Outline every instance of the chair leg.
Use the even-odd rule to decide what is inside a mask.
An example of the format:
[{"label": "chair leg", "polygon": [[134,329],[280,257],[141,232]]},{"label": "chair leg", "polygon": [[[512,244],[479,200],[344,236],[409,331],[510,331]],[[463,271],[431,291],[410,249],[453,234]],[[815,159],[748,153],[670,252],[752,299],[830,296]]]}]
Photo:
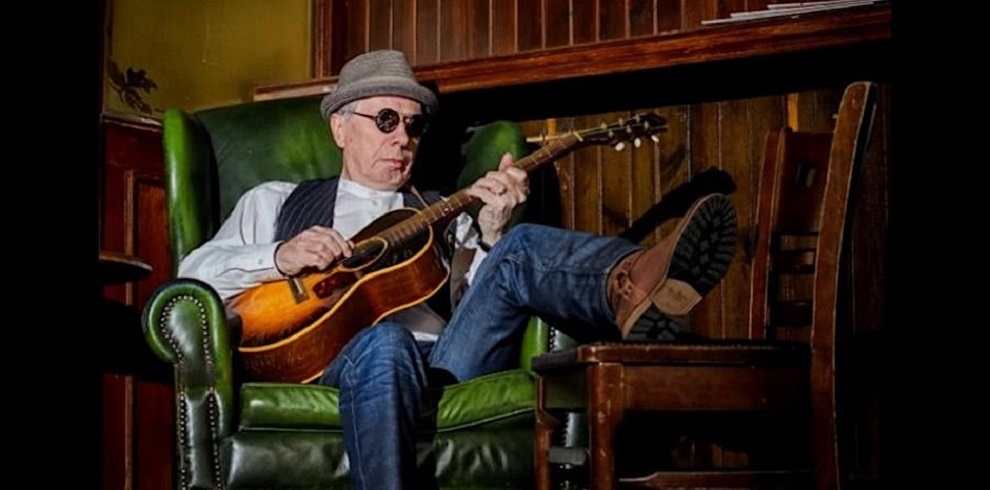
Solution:
[{"label": "chair leg", "polygon": [[590,366],[588,370],[588,402],[589,448],[591,456],[590,481],[596,490],[612,490],[617,488],[617,476],[615,472],[615,436],[624,414],[624,391],[622,371],[623,367],[618,364],[603,363]]},{"label": "chair leg", "polygon": [[559,420],[546,410],[545,403],[544,378],[538,376],[536,380],[536,397],[537,401],[536,418],[535,451],[536,490],[552,490],[552,472],[550,467],[549,454],[551,445],[552,435],[559,425]]}]

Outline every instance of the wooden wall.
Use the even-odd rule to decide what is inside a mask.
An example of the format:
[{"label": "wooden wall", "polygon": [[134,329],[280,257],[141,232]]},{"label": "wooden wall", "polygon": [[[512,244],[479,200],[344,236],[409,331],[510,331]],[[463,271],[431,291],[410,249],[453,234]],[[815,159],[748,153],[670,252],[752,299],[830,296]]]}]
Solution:
[{"label": "wooden wall", "polygon": [[[653,35],[670,34],[699,27],[702,20],[727,17],[730,12],[759,10],[777,1],[769,0],[314,0],[314,21],[317,29],[314,70],[317,77],[336,74],[344,62],[357,54],[376,49],[389,48],[404,51],[414,66],[487,57]],[[329,45],[318,40],[332,38],[336,41]]]},{"label": "wooden wall", "polygon": [[171,256],[167,247],[168,239],[164,193],[161,124],[155,119],[133,116],[106,114],[103,118],[104,175],[101,208],[101,249],[119,252],[139,258],[152,266],[152,272],[145,280],[106,287],[106,296],[131,305],[143,305],[157,285],[171,277]]},{"label": "wooden wall", "polygon": [[126,115],[104,114],[101,120],[103,159],[100,200],[101,249],[126,254],[151,265],[152,272],[144,279],[103,287],[109,311],[99,329],[102,358],[103,421],[103,489],[108,490],[164,490],[173,488],[175,458],[174,397],[170,367],[156,358],[144,340],[140,322],[140,311],[156,287],[171,278],[172,268],[166,217],[161,123],[153,119]]},{"label": "wooden wall", "polygon": [[[559,224],[568,228],[607,234],[628,234],[667,193],[711,168],[730,173],[737,187],[731,196],[739,214],[741,246],[724,282],[691,313],[691,329],[715,337],[749,337],[749,248],[746,239],[752,231],[756,189],[765,136],[769,130],[786,125],[804,131],[830,131],[844,87],[861,74],[881,74],[881,97],[871,146],[864,166],[854,214],[851,269],[852,277],[846,295],[856,332],[853,363],[857,375],[848,377],[850,427],[844,436],[850,442],[843,464],[852,479],[876,483],[883,472],[883,401],[878,380],[883,339],[888,335],[885,274],[889,201],[892,92],[884,71],[849,69],[849,65],[884,65],[867,53],[859,60],[842,55],[801,66],[784,63],[770,74],[753,75],[768,65],[744,61],[729,68],[676,72],[680,79],[657,87],[671,91],[662,106],[655,106],[656,96],[643,97],[640,105],[628,85],[629,78],[617,78],[614,86],[596,81],[617,104],[594,103],[578,98],[562,107],[567,113],[516,117],[532,140],[612,121],[642,111],[656,111],[666,118],[670,127],[656,146],[618,152],[605,148],[588,148],[557,161],[554,186],[559,198]],[[314,0],[314,77],[334,77],[345,61],[362,52],[382,48],[404,50],[414,67],[446,66],[514,54],[539,53],[618,40],[666,36],[702,29],[702,20],[728,17],[730,12],[759,10],[776,1],[754,0]],[[440,102],[473,102],[472,97],[495,97],[506,92],[458,93]],[[643,244],[652,244],[675,223],[668,221],[642,237]],[[541,105],[538,97],[526,103]]]}]

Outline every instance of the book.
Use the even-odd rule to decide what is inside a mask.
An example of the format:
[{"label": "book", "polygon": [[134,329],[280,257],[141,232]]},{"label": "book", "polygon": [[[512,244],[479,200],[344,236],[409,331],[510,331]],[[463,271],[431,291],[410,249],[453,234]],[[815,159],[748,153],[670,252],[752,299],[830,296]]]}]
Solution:
[{"label": "book", "polygon": [[726,24],[780,17],[795,17],[803,14],[817,12],[842,9],[883,3],[890,0],[824,0],[822,1],[774,4],[768,5],[765,10],[761,10],[730,13],[730,17],[726,18],[703,20],[700,24],[704,26]]}]

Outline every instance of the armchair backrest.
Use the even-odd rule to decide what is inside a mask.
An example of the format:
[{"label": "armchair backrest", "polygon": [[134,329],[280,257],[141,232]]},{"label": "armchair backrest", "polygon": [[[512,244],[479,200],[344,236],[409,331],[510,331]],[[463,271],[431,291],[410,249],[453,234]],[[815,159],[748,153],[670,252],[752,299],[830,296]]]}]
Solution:
[{"label": "armchair backrest", "polygon": [[263,182],[273,180],[296,182],[312,178],[333,176],[341,171],[341,155],[319,111],[319,100],[315,98],[294,98],[242,104],[190,113],[177,109],[168,110],[165,115],[163,128],[167,200],[173,263],[177,265],[182,257],[211,237],[245,191]]}]

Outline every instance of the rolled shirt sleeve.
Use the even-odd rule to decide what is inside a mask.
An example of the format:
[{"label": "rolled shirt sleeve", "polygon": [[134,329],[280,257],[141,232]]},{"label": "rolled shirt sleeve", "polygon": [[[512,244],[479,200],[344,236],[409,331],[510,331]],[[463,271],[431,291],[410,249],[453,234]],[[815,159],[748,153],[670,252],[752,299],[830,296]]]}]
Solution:
[{"label": "rolled shirt sleeve", "polygon": [[178,268],[178,276],[199,279],[211,285],[224,300],[262,283],[279,279],[283,277],[275,266],[275,251],[280,242],[274,242],[276,219],[282,204],[297,184],[285,182],[270,182],[252,188],[239,199],[231,213],[214,237],[182,259]]}]

